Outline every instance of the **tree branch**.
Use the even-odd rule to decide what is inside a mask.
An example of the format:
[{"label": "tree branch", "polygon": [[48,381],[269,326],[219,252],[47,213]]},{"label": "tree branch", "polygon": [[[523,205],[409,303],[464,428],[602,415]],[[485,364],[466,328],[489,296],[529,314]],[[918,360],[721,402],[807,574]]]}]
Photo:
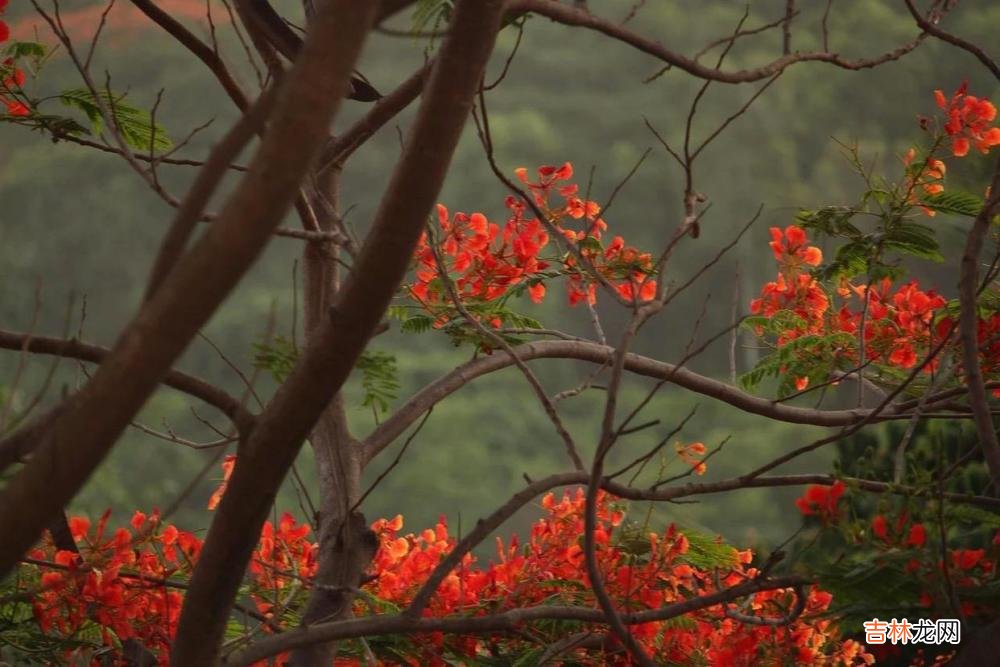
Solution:
[{"label": "tree branch", "polygon": [[[515,631],[525,623],[542,620],[569,620],[588,623],[604,624],[606,620],[603,611],[571,606],[544,605],[535,607],[521,608],[497,614],[473,617],[418,618],[403,614],[374,616],[316,625],[261,639],[249,648],[223,662],[241,667],[294,648],[314,643],[365,636],[437,632],[479,634]],[[773,578],[761,577],[718,591],[654,609],[637,612],[620,614],[623,623],[629,625],[666,620],[737,599],[760,591],[789,588],[806,585],[812,582],[798,575]]]},{"label": "tree branch", "polygon": [[139,10],[179,42],[206,65],[210,69],[226,92],[240,110],[245,111],[249,104],[248,98],[230,73],[219,55],[213,49],[203,42],[180,23],[150,0],[130,0]]},{"label": "tree branch", "polygon": [[974,56],[991,71],[995,78],[1000,79],[1000,66],[981,48],[938,27],[937,22],[941,17],[930,20],[922,15],[914,4],[912,0],[904,0],[908,10],[916,23],[924,32],[966,51]]},{"label": "tree branch", "polygon": [[[786,422],[819,426],[844,426],[863,420],[871,410],[864,409],[836,410],[822,410],[791,406],[747,393],[727,383],[704,376],[688,369],[631,353],[625,356],[625,370],[649,377],[663,379],[668,378],[671,383],[724,402],[751,413]],[[514,364],[511,357],[500,350],[491,355],[478,358],[463,364],[425,387],[373,431],[365,440],[366,460],[370,460],[402,434],[423,412],[478,377],[506,368]],[[549,358],[576,359],[602,365],[610,364],[614,354],[614,348],[589,341],[572,341],[559,340],[530,342],[513,349],[522,360]],[[895,404],[884,409],[881,418],[896,418],[906,413]]]},{"label": "tree branch", "polygon": [[[0,349],[25,350],[30,353],[51,355],[99,364],[111,353],[110,349],[73,339],[64,339],[30,335],[25,333],[0,330]],[[172,388],[201,400],[217,409],[231,419],[240,433],[247,434],[255,417],[244,408],[240,400],[202,379],[176,370],[170,370],[163,376],[162,383]],[[24,428],[0,442],[0,471],[12,462],[7,456],[9,450],[19,450],[16,459],[30,452],[33,446],[12,446],[14,441],[22,438]],[[53,416],[50,412],[42,421],[50,425]],[[41,434],[39,430],[30,440],[34,440]]]},{"label": "tree branch", "polygon": [[620,25],[569,5],[549,0],[513,0],[510,6],[511,13],[524,12],[535,13],[565,25],[581,27],[599,32],[611,38],[629,45],[670,65],[678,68],[698,78],[726,83],[744,83],[765,79],[784,70],[791,65],[802,62],[824,62],[843,69],[856,70],[871,68],[900,58],[915,49],[926,37],[926,33],[921,33],[913,40],[893,50],[871,58],[853,60],[842,58],[839,54],[823,52],[793,53],[785,55],[761,67],[734,71],[717,70],[668,49],[657,41],[637,34]]},{"label": "tree branch", "polygon": [[338,30],[329,24],[315,32],[281,90],[273,119],[247,174],[232,193],[217,220],[182,259],[126,329],[87,385],[74,397],[65,413],[57,420],[27,465],[7,485],[0,496],[0,577],[6,574],[38,537],[53,514],[67,504],[99,464],[194,335],[200,330],[262,251],[290,205],[327,132],[327,128],[346,91],[351,69],[367,30],[358,29],[358,22],[343,20]]},{"label": "tree branch", "polygon": [[[376,327],[405,274],[426,219],[439,192],[501,24],[504,4],[499,0],[465,0],[457,5],[453,30],[443,44],[411,134],[353,270],[330,312],[318,329],[290,375],[258,420],[251,437],[246,441],[212,525],[193,576],[191,594],[186,598],[174,651],[174,664],[194,667],[213,664],[229,610],[243,576],[243,572],[275,494],[307,434],[343,384]],[[333,39],[319,31],[319,16],[313,21],[307,40],[338,44],[337,34],[359,28],[340,19]],[[366,23],[375,17],[371,4],[342,0],[333,6],[364,7]]]},{"label": "tree branch", "polygon": [[968,234],[966,246],[961,259],[959,289],[960,312],[959,335],[962,348],[966,384],[968,388],[968,400],[972,409],[981,447],[995,488],[1000,488],[1000,446],[994,426],[979,361],[977,287],[979,258],[985,237],[994,217],[1000,209],[1000,160],[998,160],[993,177],[989,196]]}]

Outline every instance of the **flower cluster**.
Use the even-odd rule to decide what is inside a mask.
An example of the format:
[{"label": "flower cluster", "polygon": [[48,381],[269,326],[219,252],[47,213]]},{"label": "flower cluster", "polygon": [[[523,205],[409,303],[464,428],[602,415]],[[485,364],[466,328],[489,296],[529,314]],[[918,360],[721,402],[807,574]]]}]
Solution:
[{"label": "flower cluster", "polygon": [[940,90],[934,90],[937,105],[946,115],[944,130],[951,140],[953,156],[960,157],[967,155],[971,145],[986,155],[993,146],[1000,145],[1000,127],[989,125],[996,119],[997,109],[989,100],[976,97],[967,93],[967,83],[963,82],[950,99]]},{"label": "flower cluster", "polygon": [[822,254],[819,248],[809,245],[805,232],[799,226],[791,225],[782,230],[776,227],[769,228],[772,240],[769,244],[780,269],[776,280],[765,284],[761,291],[761,296],[751,301],[750,307],[753,314],[761,314],[769,318],[781,311],[791,311],[801,320],[802,325],[787,332],[779,343],[787,342],[805,333],[814,333],[822,328],[823,318],[829,307],[829,299],[818,281],[803,269],[807,266],[818,266],[822,261]]},{"label": "flower cluster", "polygon": [[[31,563],[21,568],[21,587],[34,592],[33,613],[43,633],[68,639],[97,630],[101,645],[112,647],[132,638],[161,659],[163,665],[179,619],[183,595],[176,583],[189,575],[201,548],[201,542],[193,535],[161,522],[156,511],[149,516],[137,511],[131,521],[131,529],[122,527],[109,534],[107,511],[92,529],[90,522],[81,516],[69,519],[69,527],[78,551],[60,550],[48,539],[28,554]],[[94,647],[83,647],[64,656],[69,663],[81,658],[81,652]]]},{"label": "flower cluster", "polygon": [[[258,545],[251,558],[249,570],[252,579],[262,591],[280,592],[294,582],[308,582],[314,577],[318,568],[317,551],[318,545],[309,539],[312,531],[308,524],[298,524],[290,513],[284,512],[280,518],[276,528],[269,520],[264,524]],[[258,610],[265,614],[273,614],[275,606],[273,600],[256,599]]]},{"label": "flower cluster", "polygon": [[[38,627],[46,636],[65,639],[68,647],[61,657],[69,664],[103,664],[100,654],[120,650],[124,641],[134,639],[163,665],[169,664],[169,649],[177,628],[186,585],[203,546],[201,538],[162,521],[156,510],[149,515],[136,511],[128,526],[108,531],[110,510],[93,527],[88,519],[74,516],[67,521],[77,550],[60,550],[48,536],[29,555],[19,571],[18,585],[22,592],[30,594],[32,610]],[[316,544],[310,538],[310,526],[298,523],[286,512],[276,526],[266,521],[249,567],[249,595],[263,620],[280,617],[283,607],[301,604],[306,595],[291,596],[285,592],[290,581],[309,583],[316,574]]]},{"label": "flower cluster", "polygon": [[871,534],[886,545],[922,548],[926,543],[927,537],[925,525],[919,522],[909,523],[909,514],[903,511],[894,523],[890,523],[884,515],[880,514],[874,516],[871,523]]},{"label": "flower cluster", "polygon": [[691,471],[697,475],[703,475],[707,470],[707,465],[704,461],[706,452],[706,448],[704,444],[700,442],[696,442],[685,446],[681,443],[676,443],[675,450],[678,456],[683,462],[691,467]]},{"label": "flower cluster", "polygon": [[[952,332],[956,321],[947,309],[948,301],[932,289],[923,290],[915,280],[896,286],[889,277],[866,285],[843,280],[831,291],[805,269],[821,262],[820,250],[809,245],[803,229],[793,225],[782,230],[772,227],[772,249],[777,260],[779,273],[776,279],[763,285],[760,296],[750,302],[751,313],[766,317],[776,333],[775,344],[779,349],[807,336],[816,338],[815,344],[797,346],[790,358],[800,370],[795,383],[800,391],[809,385],[808,368],[852,368],[862,364],[905,370],[912,369]],[[988,376],[1000,374],[1000,314],[993,313],[980,317],[978,330],[982,371]],[[933,372],[940,363],[940,356],[923,363],[923,372]],[[757,324],[758,335],[764,335],[764,326]],[[838,308],[833,305],[838,298],[842,301]]]},{"label": "flower cluster", "polygon": [[[551,493],[542,498],[543,517],[533,525],[528,544],[497,539],[497,560],[483,569],[467,554],[459,567],[444,579],[424,615],[461,614],[478,615],[547,604],[596,605],[589,583],[582,545],[585,497],[581,489],[558,498]],[[619,607],[634,610],[653,609],[743,582],[757,575],[750,551],[741,551],[719,544],[698,544],[697,553],[713,552],[718,560],[712,568],[699,567],[691,538],[672,524],[662,532],[646,532],[626,524],[624,510],[603,493],[598,497],[597,558],[609,593]],[[829,594],[814,588],[808,590],[805,613],[790,625],[776,628],[744,624],[727,617],[719,606],[689,614],[690,623],[650,622],[632,626],[632,634],[658,662],[741,665],[778,663],[792,655],[797,664],[864,664],[872,661],[863,646],[852,641],[840,642],[833,622],[820,617],[832,601]],[[381,540],[374,567],[378,577],[367,587],[376,597],[399,606],[407,605],[432,570],[454,544],[443,518],[435,528],[401,537],[402,517],[374,522],[373,528]],[[524,637],[448,636],[436,633],[414,638],[413,664],[444,665],[449,660],[463,662],[487,654],[488,647],[504,646],[510,659],[529,648]],[[573,648],[559,657],[581,665],[631,665],[621,647],[612,642],[598,649]],[[792,603],[791,591],[777,590],[755,594],[746,613],[779,616]],[[575,632],[602,631],[598,627],[576,624],[549,629],[533,628],[532,638],[550,644]]]},{"label": "flower cluster", "polygon": [[[454,317],[444,276],[450,280],[464,305],[473,306],[500,302],[524,290],[535,303],[541,303],[547,292],[546,280],[560,276],[566,276],[569,304],[596,303],[597,277],[610,283],[625,301],[648,301],[655,297],[657,282],[652,276],[653,264],[651,256],[627,245],[622,237],[616,235],[605,248],[601,239],[608,225],[600,216],[600,206],[595,202],[581,197],[577,185],[568,181],[574,176],[571,164],[565,163],[561,167],[543,166],[537,170],[537,180],[529,180],[527,170],[520,168],[516,173],[545,219],[541,220],[525,202],[510,196],[504,201],[509,214],[503,225],[490,221],[483,213],[451,213],[444,205],[438,205],[436,224],[421,236],[415,254],[415,281],[407,287],[408,294],[435,317],[435,327],[443,326]],[[575,252],[544,258],[541,254],[550,248],[550,229],[558,232]],[[495,328],[502,324],[501,317],[493,315],[484,319]],[[586,258],[583,267],[578,257]]]},{"label": "flower cluster", "polygon": [[[166,665],[182,602],[185,581],[195,565],[203,543],[195,536],[163,522],[155,511],[148,516],[137,511],[129,525],[108,534],[108,513],[94,526],[81,517],[70,518],[70,528],[80,553],[58,550],[48,538],[29,554],[29,563],[21,567],[18,587],[30,596],[37,624],[45,635],[70,639],[85,635],[94,639],[70,644],[61,657],[73,663],[102,664],[100,655],[116,655],[125,640],[133,639]],[[595,608],[582,546],[585,497],[582,488],[558,498],[551,493],[542,498],[543,517],[533,525],[528,543],[521,545],[517,538],[497,541],[497,560],[482,568],[470,553],[442,582],[424,612],[426,616],[466,615],[478,616],[538,605],[561,604]],[[626,522],[625,507],[603,492],[598,498],[595,538],[598,562],[610,594],[619,607],[633,610],[654,609],[742,583],[757,576],[752,552],[736,550],[710,538],[682,531],[672,524],[659,533]],[[748,665],[780,661],[792,655],[798,664],[870,664],[871,657],[860,643],[839,640],[837,627],[826,616],[832,597],[814,586],[806,592],[805,612],[790,624],[775,628],[738,622],[718,606],[690,613],[689,622],[653,621],[630,628],[643,647],[663,662],[685,662],[694,657],[709,664]],[[309,528],[285,513],[276,525],[266,522],[249,568],[249,593],[266,632],[297,617],[307,593],[316,574],[316,547]],[[443,518],[432,528],[403,536],[403,517],[376,520],[371,526],[379,541],[364,599],[359,598],[354,612],[362,616],[376,607],[398,608],[407,604],[457,542]],[[575,632],[604,632],[604,627],[585,623],[537,625],[529,635],[449,635],[430,633],[405,639],[407,664],[443,665],[501,653],[512,660]],[[631,665],[621,646],[610,640],[598,648],[571,648],[563,657],[581,665]],[[794,604],[791,590],[757,592],[747,603],[746,614],[779,617]],[[355,657],[348,646],[337,665],[363,665],[367,658]],[[401,645],[395,646],[391,658],[380,658],[377,664],[395,664]],[[961,555],[961,563],[972,562],[972,556]]]}]

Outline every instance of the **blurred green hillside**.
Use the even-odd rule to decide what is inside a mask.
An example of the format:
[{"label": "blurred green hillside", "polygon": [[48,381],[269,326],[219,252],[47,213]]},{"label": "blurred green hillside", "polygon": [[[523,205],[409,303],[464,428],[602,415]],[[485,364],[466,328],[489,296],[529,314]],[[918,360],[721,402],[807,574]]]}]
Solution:
[{"label": "blurred green hillside", "polygon": [[[873,70],[849,72],[818,63],[793,66],[707,150],[696,167],[696,185],[712,201],[699,239],[685,241],[663,279],[681,282],[711,258],[763,204],[763,216],[735,250],[643,332],[636,351],[669,361],[679,359],[692,336],[704,341],[729,324],[737,297],[741,310],[774,269],[766,245],[768,225],[789,225],[797,207],[849,202],[860,187],[832,138],[854,142],[890,174],[898,173],[898,156],[919,137],[916,114],[933,112],[933,88],[954,89],[964,78],[982,96],[999,92],[972,57],[931,39],[909,56]],[[639,248],[659,248],[682,217],[682,175],[643,123],[645,118],[673,143],[681,142],[688,106],[700,83],[675,70],[645,82],[661,68],[653,59],[594,34],[531,17],[507,77],[487,98],[498,161],[506,169],[572,161],[584,188],[592,169],[591,197],[603,202],[648,147],[654,152],[620,193],[607,217],[611,229]],[[3,125],[0,129],[0,328],[44,333],[81,332],[86,340],[108,345],[136,310],[156,246],[173,213],[120,160]],[[566,467],[561,443],[518,372],[509,370],[477,381],[438,406],[395,470],[365,504],[368,518],[404,513],[409,528],[418,529],[445,513],[453,526],[470,524],[523,484],[522,474],[537,477]],[[157,116],[176,140],[213,118],[182,153],[201,157],[236,115],[203,66],[152,27],[140,35],[118,35],[98,55],[95,72],[109,71],[114,89],[128,90],[131,103],[150,109],[160,89],[165,91]],[[269,330],[288,337],[293,333],[295,264],[302,242],[278,237],[204,332],[227,358],[197,339],[178,366],[241,395],[245,386],[231,364],[252,375],[253,345]],[[699,410],[677,438],[713,445],[730,436],[723,452],[711,461],[708,479],[735,474],[814,437],[819,430],[773,423],[670,388],[648,404],[638,421],[661,421],[629,439],[618,454],[626,461],[662,437],[697,404]],[[73,510],[96,514],[111,504],[124,520],[133,508],[167,507],[215,454],[165,443],[133,428],[75,502]],[[741,491],[660,510],[673,520],[720,533],[739,543],[779,542],[799,523],[790,501],[797,491]],[[689,55],[732,30],[744,11],[743,3],[675,0],[644,5],[631,27]],[[845,0],[835,3],[830,22],[832,48],[847,57],[871,56],[911,40],[916,32],[900,1]],[[350,223],[362,237],[399,153],[399,139],[412,117],[412,109],[384,130],[346,166],[342,205]],[[471,355],[437,334],[407,335],[394,330],[375,339],[372,348],[397,354],[403,398]],[[471,126],[461,144],[441,200],[453,210],[478,210],[501,220],[505,191],[492,175]],[[141,416],[141,423],[197,441],[218,438],[201,420],[225,427],[222,417],[170,390],[160,390]],[[360,69],[385,92],[422,63],[427,40],[374,34]],[[995,43],[1000,5],[992,0],[966,0],[947,18],[948,29],[981,44]],[[757,85],[725,86],[710,86],[694,129],[702,137],[749,99]],[[525,303],[522,310],[564,330],[591,336],[588,317],[554,289],[542,307]],[[565,401],[565,419],[581,442],[592,447],[603,399],[598,391]],[[733,69],[765,62],[780,52],[780,31],[740,41],[726,65]],[[208,525],[204,504],[220,473],[216,466],[202,479],[175,519],[193,530]],[[550,394],[577,384],[593,369],[573,363],[537,363]],[[796,20],[796,50],[818,48],[819,22],[826,3],[810,2]],[[699,372],[729,378],[728,341],[725,337],[689,364]],[[65,58],[56,56],[38,85],[40,95],[79,86]],[[50,359],[33,359],[13,401],[23,406],[45,379]],[[86,370],[67,360],[58,366],[48,401],[86,380]],[[225,54],[249,90],[255,80],[227,26],[220,26]],[[913,266],[915,274],[951,295],[958,278],[941,266]],[[748,28],[780,17],[784,2],[751,2]],[[361,407],[357,382],[349,388],[356,435],[370,431],[374,416]],[[162,167],[162,182],[179,194],[194,175],[189,167]],[[956,222],[939,215],[940,238],[951,253],[963,235]],[[20,362],[18,353],[0,353],[0,387],[13,381]],[[509,27],[500,40],[491,75],[499,74],[517,36]],[[646,379],[629,379],[622,404],[627,411],[652,385]],[[591,0],[594,13],[623,18],[632,3]],[[748,371],[758,354],[749,339],[739,341],[738,368]],[[600,309],[610,336],[619,331],[623,313],[609,304]],[[791,470],[827,470],[832,453],[821,453]],[[306,502],[288,485],[279,506],[299,512]],[[948,175],[953,183],[982,183],[982,175],[958,169]],[[336,125],[343,128],[365,109],[351,103]],[[256,391],[264,401],[275,386],[264,376]],[[313,478],[307,450],[298,465],[303,478]],[[28,15],[28,3],[17,3],[7,16]],[[404,15],[393,22],[405,31],[411,23]],[[392,458],[374,463],[372,477]],[[52,41],[41,24],[41,41]]]}]

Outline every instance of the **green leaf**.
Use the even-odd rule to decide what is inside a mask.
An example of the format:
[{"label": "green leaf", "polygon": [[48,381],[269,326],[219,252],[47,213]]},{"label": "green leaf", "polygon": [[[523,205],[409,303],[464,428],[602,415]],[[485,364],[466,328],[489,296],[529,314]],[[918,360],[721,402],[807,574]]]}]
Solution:
[{"label": "green leaf", "polygon": [[884,244],[886,248],[890,248],[913,256],[938,262],[943,262],[944,258],[940,253],[935,231],[931,228],[914,222],[901,222],[887,231],[884,237]]},{"label": "green leaf", "polygon": [[689,543],[689,549],[684,555],[679,557],[680,560],[700,569],[711,570],[711,569],[732,567],[736,562],[736,549],[718,538],[685,528],[682,531]]},{"label": "green leaf", "polygon": [[8,45],[4,51],[5,56],[10,58],[17,59],[24,58],[41,59],[45,57],[47,53],[47,49],[43,44],[32,42],[13,42]]},{"label": "green leaf", "polygon": [[847,243],[838,249],[834,260],[824,272],[824,276],[830,278],[844,276],[849,278],[863,273],[868,269],[869,259],[872,255],[872,245],[863,239]]},{"label": "green leaf", "polygon": [[401,331],[408,333],[422,333],[431,329],[436,319],[427,315],[419,314],[404,320],[401,325]]},{"label": "green leaf", "polygon": [[415,34],[426,31],[438,31],[441,26],[449,20],[454,6],[452,0],[418,0],[416,7],[413,14],[412,29]]},{"label": "green leaf", "polygon": [[76,120],[72,118],[54,115],[45,115],[36,113],[31,116],[31,120],[34,121],[36,127],[45,128],[57,137],[56,140],[61,136],[83,136],[92,134],[90,129],[82,125]]},{"label": "green leaf", "polygon": [[381,412],[387,412],[391,402],[397,398],[400,387],[396,359],[394,355],[384,352],[366,350],[358,359],[356,367],[362,374],[362,385],[364,392],[363,406],[376,408]]},{"label": "green leaf", "polygon": [[831,206],[815,211],[802,209],[796,217],[797,222],[805,229],[834,237],[844,237],[852,239],[860,239],[863,234],[851,221],[856,212],[848,208]]},{"label": "green leaf", "polygon": [[253,347],[255,352],[254,367],[271,372],[276,381],[280,383],[289,375],[298,358],[298,351],[294,342],[281,336],[277,336],[271,340],[260,343],[255,343]]},{"label": "green leaf", "polygon": [[94,133],[99,133],[103,127],[103,117],[101,111],[101,104],[111,114],[118,129],[127,144],[136,150],[147,151],[151,148],[157,151],[169,150],[172,144],[163,127],[153,123],[150,113],[133,106],[125,101],[125,95],[117,95],[107,92],[101,92],[97,98],[88,89],[74,89],[60,93],[59,98],[65,106],[77,109],[86,115],[92,126]]},{"label": "green leaf", "polygon": [[948,191],[933,195],[928,195],[921,200],[920,204],[936,211],[966,217],[976,217],[982,209],[983,205],[982,199],[976,195],[970,193],[958,191]]}]

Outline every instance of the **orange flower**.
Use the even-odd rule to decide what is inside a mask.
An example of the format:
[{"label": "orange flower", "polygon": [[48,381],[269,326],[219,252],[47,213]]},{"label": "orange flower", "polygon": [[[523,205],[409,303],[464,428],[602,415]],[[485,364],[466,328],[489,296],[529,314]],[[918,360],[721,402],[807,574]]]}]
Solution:
[{"label": "orange flower", "polygon": [[988,153],[992,147],[1000,145],[1000,127],[989,125],[997,118],[997,110],[991,101],[967,94],[967,82],[963,82],[949,100],[941,90],[934,91],[936,103],[946,113],[945,132],[952,140],[952,153],[957,157],[966,156],[973,144],[982,154]]}]

